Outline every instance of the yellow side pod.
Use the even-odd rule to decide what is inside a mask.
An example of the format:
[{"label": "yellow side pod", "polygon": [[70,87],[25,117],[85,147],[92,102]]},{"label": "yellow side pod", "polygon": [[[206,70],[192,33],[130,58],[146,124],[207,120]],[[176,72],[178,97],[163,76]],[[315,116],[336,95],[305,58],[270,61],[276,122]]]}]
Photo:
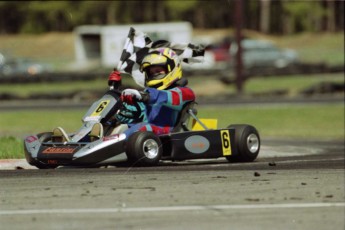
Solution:
[{"label": "yellow side pod", "polygon": [[[198,119],[209,129],[217,129],[217,125],[218,121],[217,119]],[[198,131],[205,130],[201,124],[194,119],[193,120],[192,131]]]}]

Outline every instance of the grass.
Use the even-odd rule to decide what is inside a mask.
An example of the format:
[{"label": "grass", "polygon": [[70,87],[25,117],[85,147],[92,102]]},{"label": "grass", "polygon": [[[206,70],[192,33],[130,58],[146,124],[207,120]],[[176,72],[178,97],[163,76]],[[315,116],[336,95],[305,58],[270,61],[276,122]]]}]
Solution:
[{"label": "grass", "polygon": [[[253,125],[258,129],[262,138],[278,138],[301,139],[312,140],[316,139],[323,140],[344,140],[344,104],[335,104],[331,105],[297,105],[275,106],[233,107],[199,107],[199,118],[218,118],[218,128],[226,127],[231,124],[236,124],[245,123]],[[2,114],[0,121],[1,130],[0,141],[1,150],[0,154],[0,158],[23,158],[23,138],[28,135],[51,130],[55,127],[62,126],[68,132],[75,132],[81,125],[81,118],[86,110],[77,109],[79,110],[54,111],[42,110],[15,112],[6,112]]]},{"label": "grass", "polygon": [[[313,85],[326,81],[339,83],[344,82],[344,77],[343,73],[334,73],[330,74],[298,75],[281,76],[275,77],[258,77],[249,79],[246,83],[244,90],[246,94],[267,92],[272,90],[283,89],[288,91],[288,95],[295,96],[302,90]],[[94,90],[107,91],[107,75],[103,79],[99,79],[88,81],[62,82],[63,83],[42,83],[20,84],[0,84],[0,92],[13,94],[24,97],[37,93],[44,93],[57,92],[61,93],[78,92],[82,92]],[[218,80],[216,76],[202,77],[195,77],[197,76],[189,78],[189,84],[194,90],[198,96],[200,95],[211,94],[216,95],[220,93],[236,93],[235,85],[224,85]],[[123,85],[134,85],[133,80],[130,78],[123,78]],[[205,90],[205,84],[210,88],[214,88],[211,90]]]},{"label": "grass", "polygon": [[[55,82],[51,83],[47,82],[36,83],[20,84],[0,84],[0,93],[7,93],[16,95],[26,97],[32,94],[41,93],[51,93],[56,92],[63,93],[67,93],[79,91],[82,92],[96,90],[100,90],[105,92],[108,88],[107,82],[108,76],[104,76],[104,79],[100,79],[84,81],[80,80],[81,81],[65,82]],[[131,78],[126,78],[122,81],[124,85],[135,84]]]},{"label": "grass", "polygon": [[[56,69],[62,69],[67,68],[72,64],[75,59],[74,42],[75,37],[73,33],[49,33],[40,35],[0,35],[1,52],[15,56],[27,57],[35,59],[42,62],[51,64]],[[276,36],[263,34],[253,31],[248,31],[244,30],[244,35],[255,39],[265,39],[273,41],[276,45],[282,48],[289,48],[297,51],[301,61],[309,63],[325,63],[331,65],[343,65],[344,61],[344,32],[330,33],[303,33],[286,36]],[[232,30],[224,29],[218,30],[193,30],[194,34],[201,34],[209,36],[211,33],[214,38],[228,36],[234,33]]]},{"label": "grass", "polygon": [[77,130],[81,125],[81,118],[86,111],[82,110],[72,110],[62,111],[56,110],[52,111],[44,110],[34,110],[36,111],[6,112],[2,113],[0,121],[1,132],[0,133],[0,159],[11,159],[24,158],[23,145],[23,138],[29,135],[51,130],[55,127],[59,126],[63,126],[67,131],[72,132]]},{"label": "grass", "polygon": [[0,137],[0,147],[1,145],[0,159],[18,159],[25,158],[23,150],[23,140],[12,136],[3,136],[5,137]]},{"label": "grass", "polygon": [[254,32],[248,32],[248,36],[259,39],[267,39],[272,41],[278,46],[282,48],[288,48],[296,50],[298,52],[299,58],[302,62],[311,63],[324,63],[330,65],[343,65],[344,61],[344,32],[330,33],[303,33],[285,36],[274,36],[266,35]]},{"label": "grass", "polygon": [[245,91],[251,93],[256,93],[265,92],[273,90],[279,90],[277,89],[287,90],[289,96],[296,96],[303,90],[307,88],[318,84],[324,82],[344,83],[344,73],[336,73],[334,74],[323,74],[303,75],[281,76],[276,77],[264,78],[253,78],[248,81],[245,85]]},{"label": "grass", "polygon": [[[344,73],[332,73],[330,74],[323,74],[301,75],[292,75],[272,77],[259,77],[251,78],[245,82],[244,89],[244,93],[249,95],[252,94],[266,93],[267,92],[277,90],[287,90],[287,96],[298,96],[300,92],[309,87],[314,86],[323,82],[344,83]],[[190,87],[195,91],[198,96],[205,95],[209,95],[216,96],[220,93],[236,93],[236,89],[234,84],[228,85],[223,84],[215,78],[210,77],[204,78],[193,77],[189,79]],[[204,88],[206,84],[207,88]]]},{"label": "grass", "polygon": [[[295,138],[337,140],[344,140],[344,105],[288,105],[290,106],[265,107],[261,106],[255,107],[214,108],[202,106],[199,110],[199,117],[210,117],[219,119],[219,127],[224,127],[236,123],[247,123],[256,126],[263,138]],[[51,130],[57,126],[62,126],[69,132],[73,132],[81,126],[81,118],[86,110],[57,110],[13,111],[2,112],[0,119],[0,158],[23,158],[23,138],[27,135]],[[40,61],[53,63],[57,69],[66,67],[74,61],[74,37],[72,33],[52,33],[41,35],[22,35],[18,36],[0,35],[1,52],[15,56],[30,57]],[[289,36],[271,36],[250,32],[246,35],[254,38],[269,39],[282,48],[293,48],[299,53],[300,61],[312,63],[324,63],[332,65],[344,65],[344,32],[330,34],[326,33],[320,34],[305,33]],[[245,87],[245,94],[260,93],[279,89],[287,90],[289,96],[296,96],[301,90],[324,81],[339,82],[345,82],[343,73],[337,74],[321,74],[305,76],[284,76],[265,78],[253,78],[247,81]],[[15,85],[0,84],[0,93],[11,93],[24,96],[36,93],[83,91],[94,90],[103,90],[107,88],[106,82],[107,76],[103,76],[105,80],[85,81],[66,83],[13,84]],[[190,84],[198,96],[212,93],[215,97],[221,93],[232,93],[236,92],[234,85],[223,85],[217,80],[217,76],[209,76],[205,78],[189,78]],[[130,84],[131,79],[124,79],[124,84]]]},{"label": "grass", "polygon": [[100,80],[84,81],[69,82],[55,83],[44,82],[42,83],[16,84],[2,84],[0,87],[0,92],[9,93],[20,96],[25,97],[29,96],[30,94],[41,93],[57,92],[62,93],[67,93],[77,91],[88,91],[98,89],[106,90],[108,86],[106,80],[102,80],[98,79]]},{"label": "grass", "polygon": [[259,130],[263,138],[281,138],[304,139],[340,140],[344,140],[344,105],[303,105],[267,106],[258,105],[253,107],[227,108],[223,108],[221,109],[215,108],[213,114],[211,109],[200,110],[199,117],[208,117],[210,116],[218,118],[220,127],[225,127],[231,124],[240,123],[252,124]]},{"label": "grass", "polygon": [[[219,127],[226,127],[231,124],[240,123],[244,123],[251,124],[257,127],[263,138],[302,138],[307,139],[344,140],[344,105],[318,105],[294,106],[267,107],[256,107],[214,108],[202,107],[199,111],[199,116],[207,118],[219,118]],[[12,111],[2,112],[0,120],[0,151],[0,158],[23,158],[23,138],[28,135],[51,130],[55,127],[62,126],[69,132],[77,131],[81,124],[81,118],[87,110],[36,110],[34,111]],[[264,78],[252,78],[246,82],[245,89],[246,94],[265,92],[280,89],[287,90],[289,96],[296,96],[301,90],[324,81],[339,82],[344,82],[344,77],[342,73],[334,74],[321,74],[305,76],[284,76]],[[0,92],[14,93],[23,96],[34,93],[63,92],[97,90],[106,90],[106,81],[100,79],[92,81],[82,81],[70,83],[34,84],[0,85]],[[222,84],[217,80],[194,77],[190,79],[190,85],[196,92],[198,96],[208,94],[211,96],[216,96],[220,93],[234,93],[236,88],[232,85],[227,86]],[[130,84],[131,79],[124,79],[125,84]],[[208,90],[204,89],[206,84]]]},{"label": "grass", "polygon": [[57,33],[53,32],[39,35],[31,35],[27,34],[17,35],[1,35],[0,38],[1,49],[0,52],[7,56],[20,57],[27,57],[44,63],[51,64],[54,69],[64,68],[75,60],[74,41],[74,33]]},{"label": "grass", "polygon": [[305,62],[316,63],[325,63],[331,65],[343,65],[344,61],[344,32],[340,33],[333,33],[335,34],[325,33],[314,34],[308,33],[304,33],[292,36],[288,36],[280,39],[277,42],[280,46],[285,47],[290,47],[298,51],[300,59]]}]

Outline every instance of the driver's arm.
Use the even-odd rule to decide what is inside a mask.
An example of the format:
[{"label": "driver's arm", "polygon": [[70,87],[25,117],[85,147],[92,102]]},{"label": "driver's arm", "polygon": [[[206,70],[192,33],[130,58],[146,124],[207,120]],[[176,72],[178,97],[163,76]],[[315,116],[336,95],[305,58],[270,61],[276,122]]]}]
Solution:
[{"label": "driver's arm", "polygon": [[162,104],[173,109],[178,110],[182,109],[182,106],[187,102],[196,100],[195,99],[195,95],[193,91],[189,88],[185,87],[179,87],[168,90],[158,90],[154,88],[148,88],[144,91],[148,92],[149,96],[148,104]]}]

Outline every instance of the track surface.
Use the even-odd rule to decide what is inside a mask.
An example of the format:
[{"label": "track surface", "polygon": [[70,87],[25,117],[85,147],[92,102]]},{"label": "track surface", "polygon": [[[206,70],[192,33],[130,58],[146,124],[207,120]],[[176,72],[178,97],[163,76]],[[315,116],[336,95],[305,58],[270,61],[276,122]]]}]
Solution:
[{"label": "track surface", "polygon": [[259,158],[253,163],[227,163],[224,159],[201,161],[175,162],[163,162],[160,166],[151,168],[116,168],[112,167],[97,169],[65,168],[53,170],[37,170],[33,169],[15,170],[0,170],[0,225],[2,230],[11,229],[266,229],[322,229],[343,230],[345,226],[344,161],[344,142],[319,142],[264,140]]}]

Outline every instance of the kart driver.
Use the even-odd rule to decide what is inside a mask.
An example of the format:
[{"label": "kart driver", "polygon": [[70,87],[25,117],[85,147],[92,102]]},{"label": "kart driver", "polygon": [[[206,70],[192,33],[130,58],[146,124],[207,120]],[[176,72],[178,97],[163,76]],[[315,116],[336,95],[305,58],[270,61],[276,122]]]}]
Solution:
[{"label": "kart driver", "polygon": [[[117,121],[125,125],[116,129],[115,133],[125,133],[127,138],[135,132],[140,131],[151,131],[157,135],[167,134],[172,131],[177,121],[179,114],[186,103],[191,102],[195,100],[195,94],[188,86],[186,88],[187,80],[182,77],[181,61],[175,52],[169,48],[155,48],[150,51],[143,59],[140,66],[140,71],[144,73],[145,77],[145,88],[142,92],[135,89],[124,89],[121,94],[122,108],[113,116]],[[108,84],[111,90],[119,90],[121,83],[121,76],[119,71],[114,71],[109,74]],[[60,126],[53,130],[53,141],[59,141],[66,142],[70,141],[68,135]],[[102,138],[103,134],[103,127],[101,123],[95,123],[89,135],[91,141]]]},{"label": "kart driver", "polygon": [[136,131],[151,131],[157,135],[166,134],[172,131],[180,113],[186,103],[190,102],[195,100],[195,94],[190,88],[186,87],[187,80],[182,78],[182,70],[180,60],[175,52],[169,48],[155,48],[150,51],[143,59],[140,66],[140,71],[144,73],[145,77],[145,87],[144,91],[139,91],[135,89],[126,89],[122,91],[121,98],[123,106],[114,117],[123,124],[128,124],[128,129],[124,131],[127,138]]}]

